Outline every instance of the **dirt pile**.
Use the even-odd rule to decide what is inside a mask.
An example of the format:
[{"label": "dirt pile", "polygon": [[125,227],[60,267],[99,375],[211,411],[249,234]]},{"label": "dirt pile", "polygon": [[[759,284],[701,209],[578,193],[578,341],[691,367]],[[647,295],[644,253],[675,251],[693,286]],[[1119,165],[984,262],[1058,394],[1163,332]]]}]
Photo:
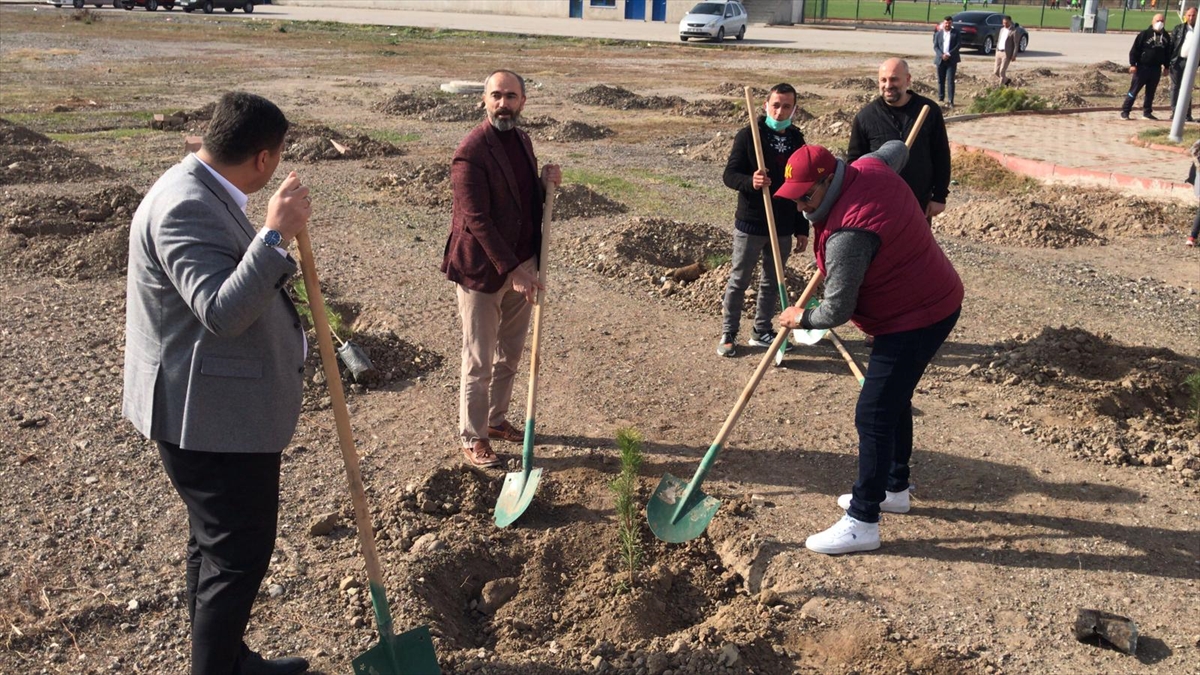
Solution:
[{"label": "dirt pile", "polygon": [[1048,99],[1053,107],[1060,109],[1078,108],[1087,106],[1087,100],[1077,93],[1069,92],[1063,92],[1063,93],[1053,96]]},{"label": "dirt pile", "polygon": [[723,162],[727,160],[730,152],[734,133],[721,131],[715,134],[708,140],[698,144],[690,145],[685,145],[677,150],[677,153],[697,161],[706,163],[717,162]]},{"label": "dirt pile", "polygon": [[835,138],[839,139],[848,138],[856,111],[851,111],[840,109],[814,118],[801,126],[807,139],[826,139]]},{"label": "dirt pile", "polygon": [[687,117],[702,117],[733,124],[746,123],[747,118],[744,106],[737,101],[713,100],[683,102],[674,108],[674,114]]},{"label": "dirt pile", "polygon": [[1028,71],[1031,76],[1042,78],[1050,78],[1057,77],[1060,75],[1052,70],[1052,69],[1044,67],[1040,67]]},{"label": "dirt pile", "polygon": [[601,84],[587,88],[571,97],[573,101],[583,104],[625,110],[666,109],[679,107],[687,103],[683,98],[676,96],[665,97],[659,96],[642,96],[621,87]]},{"label": "dirt pile", "polygon": [[1102,189],[1058,187],[1053,189],[1041,188],[1021,194],[991,197],[970,197],[962,207],[949,210],[934,221],[935,229],[963,236],[987,239],[1008,244],[1041,248],[1058,248],[1086,245],[1106,245],[1112,237],[1152,235],[1173,232],[1180,222],[1186,222],[1194,214],[1180,204],[1150,200]]},{"label": "dirt pile", "polygon": [[1099,72],[1103,72],[1115,74],[1128,74],[1129,70],[1128,66],[1123,65],[1107,60],[1095,63],[1090,66],[1091,69]]},{"label": "dirt pile", "polygon": [[[744,85],[731,82],[725,82],[716,86],[712,91],[712,93],[722,96],[736,97],[740,99],[744,99]],[[769,90],[763,87],[751,86],[751,97],[755,100],[765,100],[769,94]]]},{"label": "dirt pile", "polygon": [[532,137],[537,139],[554,142],[575,142],[599,140],[613,135],[613,130],[603,125],[594,125],[579,121],[571,120],[561,122],[551,117],[539,117],[524,120],[522,126],[527,129]]},{"label": "dirt pile", "polygon": [[563,184],[556,197],[553,215],[555,220],[569,220],[575,218],[586,218],[601,217],[622,214],[629,210],[626,206],[592,190],[589,186],[582,184]]},{"label": "dirt pile", "polygon": [[4,222],[5,232],[0,237],[0,252],[19,268],[60,278],[84,279],[125,272],[128,255],[128,235],[131,218],[143,195],[129,186],[119,186],[98,191],[79,199],[14,198],[0,208],[0,218]]},{"label": "dirt pile", "polygon": [[1112,80],[1100,70],[1092,70],[1072,79],[1065,89],[1065,93],[1073,93],[1083,96],[1112,94]]},{"label": "dirt pile", "polygon": [[392,144],[376,140],[364,134],[348,135],[323,125],[295,124],[289,130],[287,136],[287,148],[284,153],[285,159],[293,161],[313,162],[325,160],[354,159],[403,155],[404,150]]},{"label": "dirt pile", "polygon": [[104,174],[106,170],[47,137],[22,126],[0,118],[0,185],[25,183],[79,181]]},{"label": "dirt pile", "polygon": [[438,208],[450,206],[452,200],[448,166],[443,164],[432,164],[420,163],[413,165],[406,165],[399,170],[385,172],[368,181],[368,186],[378,191],[387,191],[393,193],[404,203],[430,208]]},{"label": "dirt pile", "polygon": [[399,92],[376,105],[376,109],[386,114],[413,118],[429,122],[450,122],[477,121],[482,119],[482,104],[477,96],[451,95],[435,90],[426,92]]},{"label": "dirt pile", "polygon": [[961,186],[1004,195],[1036,189],[1041,184],[1030,178],[1009,170],[1002,166],[997,160],[983,152],[957,152],[952,155],[951,174]]},{"label": "dirt pile", "polygon": [[[392,383],[416,378],[441,367],[444,359],[442,355],[401,339],[393,331],[359,331],[348,337],[358,346],[370,361],[374,369],[356,379],[340,357],[337,362],[343,381],[348,385],[350,394],[362,394],[371,389],[384,387]],[[313,376],[305,382],[305,402],[308,409],[323,409],[329,406],[328,392],[319,358],[314,355],[315,359]],[[316,345],[317,336],[311,328],[308,332],[309,345]],[[335,340],[335,350],[339,346]]]},{"label": "dirt pile", "polygon": [[878,94],[878,84],[872,77],[846,77],[831,82],[827,86],[833,89],[840,90],[870,92],[874,94]]},{"label": "dirt pile", "polygon": [[1018,422],[1043,435],[1048,441],[1068,444],[1071,451],[1109,463],[1168,467],[1187,480],[1200,475],[1200,426],[1189,401],[1191,394],[1184,380],[1200,370],[1200,360],[1173,351],[1120,344],[1108,335],[1096,335],[1082,329],[1062,326],[1057,328],[1046,327],[1035,337],[1019,335],[999,343],[986,366],[973,368],[971,374],[983,380],[1028,392],[1023,405],[1045,405],[1057,411],[1050,423],[1020,408],[1010,413]]}]

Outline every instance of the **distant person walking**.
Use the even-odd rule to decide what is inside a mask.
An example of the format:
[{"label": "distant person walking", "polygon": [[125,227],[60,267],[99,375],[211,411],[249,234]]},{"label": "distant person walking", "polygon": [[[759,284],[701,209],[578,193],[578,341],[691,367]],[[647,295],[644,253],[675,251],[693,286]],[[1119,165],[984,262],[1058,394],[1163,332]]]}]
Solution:
[{"label": "distant person walking", "polygon": [[995,60],[994,75],[999,79],[999,86],[1006,86],[1009,81],[1006,74],[1011,63],[1015,61],[1018,53],[1016,32],[1013,28],[1012,18],[1006,15],[1002,19],[1002,26],[998,36]]},{"label": "distant person walking", "polygon": [[1128,120],[1135,101],[1140,91],[1145,88],[1142,118],[1150,120],[1158,120],[1153,114],[1153,101],[1162,74],[1167,71],[1172,51],[1171,35],[1165,32],[1164,15],[1155,13],[1150,27],[1140,32],[1136,37],[1129,54],[1131,83],[1122,106],[1121,118]]},{"label": "distant person walking", "polygon": [[949,107],[954,108],[955,82],[957,65],[960,61],[961,36],[960,29],[953,27],[953,20],[951,16],[946,16],[935,31],[933,41],[934,55],[934,63],[937,68],[938,84],[938,100],[947,102]]},{"label": "distant person walking", "polygon": [[[1197,14],[1197,10],[1194,6],[1186,10],[1184,14],[1184,21],[1174,28],[1171,35],[1172,47],[1171,51],[1172,57],[1169,65],[1170,89],[1170,102],[1172,113],[1174,112],[1180,92],[1186,64],[1190,49],[1194,47],[1187,42],[1188,37],[1194,32]],[[1189,104],[1186,114],[1186,121],[1190,122],[1194,121]]]},{"label": "distant person walking", "polygon": [[893,8],[893,4],[894,0],[884,0],[885,6],[885,10],[884,15],[891,15],[894,19]]}]

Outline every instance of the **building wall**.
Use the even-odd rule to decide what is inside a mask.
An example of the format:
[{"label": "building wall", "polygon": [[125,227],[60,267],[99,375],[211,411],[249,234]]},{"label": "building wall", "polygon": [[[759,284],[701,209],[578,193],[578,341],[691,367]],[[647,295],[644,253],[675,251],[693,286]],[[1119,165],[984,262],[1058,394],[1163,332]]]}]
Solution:
[{"label": "building wall", "polygon": [[[570,0],[341,0],[336,4],[345,7],[423,11],[431,11],[567,18],[570,12]],[[616,0],[613,6],[593,5],[593,0],[582,0],[584,19],[621,21],[625,20],[627,0]],[[666,24],[678,23],[687,12],[699,0],[666,0]],[[273,0],[274,4],[302,6],[325,6],[333,4],[327,0]],[[653,0],[643,0],[645,8],[645,20],[649,22],[652,16]],[[755,2],[775,3],[779,0],[742,0],[749,10]]]}]

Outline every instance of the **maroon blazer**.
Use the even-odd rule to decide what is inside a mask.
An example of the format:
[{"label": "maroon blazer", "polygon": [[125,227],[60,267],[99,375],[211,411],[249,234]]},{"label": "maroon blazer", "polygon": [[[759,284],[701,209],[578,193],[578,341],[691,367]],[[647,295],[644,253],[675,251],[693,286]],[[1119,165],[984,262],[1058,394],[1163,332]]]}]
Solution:
[{"label": "maroon blazer", "polygon": [[522,225],[520,196],[516,177],[498,134],[488,121],[484,120],[468,134],[456,151],[451,165],[451,181],[453,201],[451,229],[446,243],[441,270],[448,279],[471,290],[493,293],[499,290],[512,270],[538,253],[540,247],[543,188],[537,177],[537,161],[528,135],[521,128],[516,130],[535,174],[533,181],[537,193],[533,201],[535,213],[531,214],[532,228]]}]

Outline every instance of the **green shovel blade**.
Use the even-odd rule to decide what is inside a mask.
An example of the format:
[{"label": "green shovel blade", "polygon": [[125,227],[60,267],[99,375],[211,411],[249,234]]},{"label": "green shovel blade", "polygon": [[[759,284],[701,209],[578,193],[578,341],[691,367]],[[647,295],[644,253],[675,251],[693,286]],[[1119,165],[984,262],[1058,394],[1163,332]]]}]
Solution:
[{"label": "green shovel blade", "polygon": [[668,473],[663,477],[647,505],[647,518],[651,531],[658,539],[670,543],[681,543],[696,538],[704,532],[720,505],[720,500],[707,495],[697,488],[690,495],[685,503],[680,503],[689,486],[688,482],[675,477]]},{"label": "green shovel blade", "polygon": [[[828,334],[828,329],[801,329],[797,328],[792,330],[791,335],[792,341],[798,344],[809,346],[816,344]],[[811,298],[806,304],[804,309],[814,309],[820,306],[821,302],[819,298]]]},{"label": "green shovel blade", "polygon": [[532,469],[527,475],[524,471],[512,472],[507,474],[496,505],[494,515],[494,520],[497,527],[504,528],[516,521],[528,508],[536,492],[542,473],[542,467]]},{"label": "green shovel blade", "polygon": [[383,636],[380,643],[353,660],[352,664],[355,675],[441,675],[428,627],[422,626],[398,635]]}]

